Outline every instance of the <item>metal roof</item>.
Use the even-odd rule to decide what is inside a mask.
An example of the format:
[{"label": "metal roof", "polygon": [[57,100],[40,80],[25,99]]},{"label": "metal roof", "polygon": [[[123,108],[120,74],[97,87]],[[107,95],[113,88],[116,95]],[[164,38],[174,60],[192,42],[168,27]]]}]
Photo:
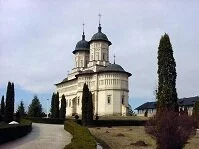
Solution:
[{"label": "metal roof", "polygon": [[[178,104],[180,107],[183,106],[193,106],[197,100],[198,101],[199,101],[199,97],[197,96],[193,97],[185,98],[178,99]],[[134,109],[137,110],[152,109],[156,109],[157,102],[147,102],[145,103],[140,106]]]}]

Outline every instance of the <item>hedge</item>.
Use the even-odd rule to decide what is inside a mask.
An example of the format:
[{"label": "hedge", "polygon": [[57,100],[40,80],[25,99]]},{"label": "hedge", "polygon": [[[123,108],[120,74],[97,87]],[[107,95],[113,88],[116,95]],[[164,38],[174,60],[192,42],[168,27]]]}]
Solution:
[{"label": "hedge", "polygon": [[7,124],[2,126],[4,127],[0,127],[0,144],[8,141],[14,140],[16,139],[24,136],[30,132],[31,132],[32,128],[32,124],[31,121],[25,120],[21,120],[21,123],[19,124],[13,125],[9,125]]},{"label": "hedge", "polygon": [[39,123],[54,124],[64,124],[65,119],[53,118],[48,118],[34,117],[27,117],[24,119],[30,120],[35,123]]},{"label": "hedge", "polygon": [[70,144],[66,145],[64,149],[96,149],[96,142],[94,138],[90,133],[88,129],[88,128],[82,126],[72,121],[67,120],[67,121],[64,122],[64,129],[73,135],[73,137]]},{"label": "hedge", "polygon": [[[117,126],[145,126],[145,124],[147,120],[93,120],[92,125],[90,126],[98,127],[102,127]],[[82,121],[81,120],[77,120],[77,123],[81,125],[82,125]]]}]

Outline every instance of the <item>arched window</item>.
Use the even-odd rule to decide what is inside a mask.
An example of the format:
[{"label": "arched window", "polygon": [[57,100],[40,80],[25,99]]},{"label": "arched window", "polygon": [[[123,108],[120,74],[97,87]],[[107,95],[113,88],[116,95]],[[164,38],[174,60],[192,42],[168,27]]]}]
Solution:
[{"label": "arched window", "polygon": [[105,60],[105,53],[103,53],[103,60]]}]

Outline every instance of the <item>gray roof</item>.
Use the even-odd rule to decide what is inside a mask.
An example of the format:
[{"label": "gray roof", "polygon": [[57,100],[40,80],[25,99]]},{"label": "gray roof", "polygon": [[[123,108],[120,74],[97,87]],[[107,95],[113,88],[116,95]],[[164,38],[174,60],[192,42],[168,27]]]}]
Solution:
[{"label": "gray roof", "polygon": [[185,106],[183,105],[190,106],[194,105],[196,101],[199,101],[199,97],[197,96],[193,97],[187,98],[182,98],[178,100],[178,105],[181,106]]},{"label": "gray roof", "polygon": [[98,27],[98,32],[92,36],[91,40],[90,41],[90,42],[95,41],[104,41],[108,42],[109,45],[113,44],[110,42],[105,34],[101,32],[101,26]]},{"label": "gray roof", "polygon": [[150,109],[155,109],[157,104],[157,102],[147,102],[143,104],[135,109],[135,110],[139,110]]},{"label": "gray roof", "polygon": [[88,41],[85,40],[85,36],[83,32],[82,39],[83,40],[81,40],[77,43],[74,51],[73,52],[74,55],[77,51],[85,51],[89,52],[90,45]]},{"label": "gray roof", "polygon": [[120,65],[116,64],[110,64],[101,71],[116,71],[125,72],[125,71]]},{"label": "gray roof", "polygon": [[[199,97],[197,96],[193,97],[185,98],[178,99],[178,104],[180,107],[183,106],[193,106],[197,100],[198,101],[199,101]],[[135,109],[136,110],[152,109],[156,109],[157,102],[147,102],[143,104]]]}]

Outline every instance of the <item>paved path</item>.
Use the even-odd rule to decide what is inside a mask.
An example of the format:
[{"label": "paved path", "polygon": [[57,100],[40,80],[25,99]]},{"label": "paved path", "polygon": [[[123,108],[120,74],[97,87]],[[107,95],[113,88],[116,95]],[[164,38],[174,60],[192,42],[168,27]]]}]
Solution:
[{"label": "paved path", "polygon": [[64,126],[62,125],[43,124],[33,123],[33,128],[31,133],[30,133],[26,136],[22,138],[0,145],[0,149],[63,149],[63,148],[65,145],[70,143],[71,141],[72,136],[68,132],[64,130]]}]

